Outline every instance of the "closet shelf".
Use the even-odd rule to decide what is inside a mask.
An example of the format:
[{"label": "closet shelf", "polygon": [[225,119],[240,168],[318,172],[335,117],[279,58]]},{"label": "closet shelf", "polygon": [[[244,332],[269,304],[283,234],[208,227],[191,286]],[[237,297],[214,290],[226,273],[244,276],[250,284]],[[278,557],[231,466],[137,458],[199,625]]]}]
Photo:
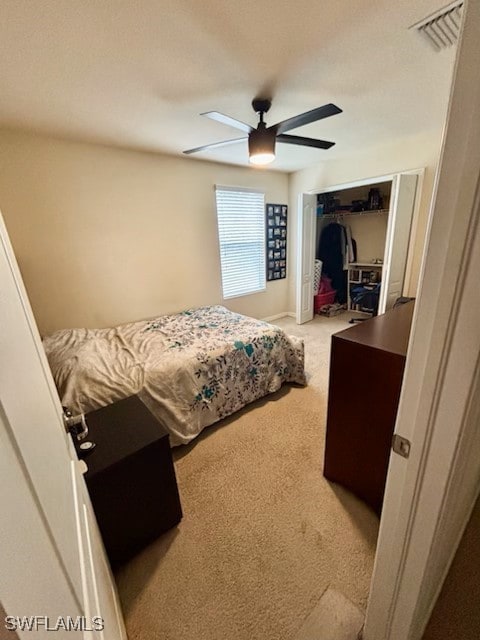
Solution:
[{"label": "closet shelf", "polygon": [[377,209],[379,210],[357,211],[359,212],[347,211],[340,211],[318,215],[317,217],[320,219],[335,219],[342,218],[348,216],[376,215],[383,215],[389,213],[389,209]]}]

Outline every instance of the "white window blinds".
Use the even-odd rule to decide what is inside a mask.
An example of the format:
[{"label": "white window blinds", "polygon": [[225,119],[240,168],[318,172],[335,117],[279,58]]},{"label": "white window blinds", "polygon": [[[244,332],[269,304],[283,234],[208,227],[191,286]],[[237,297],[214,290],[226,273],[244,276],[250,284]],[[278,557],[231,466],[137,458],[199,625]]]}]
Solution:
[{"label": "white window blinds", "polygon": [[216,186],[216,201],[223,290],[223,297],[228,298],[245,295],[265,290],[266,286],[265,263],[265,216],[264,193],[246,189]]}]

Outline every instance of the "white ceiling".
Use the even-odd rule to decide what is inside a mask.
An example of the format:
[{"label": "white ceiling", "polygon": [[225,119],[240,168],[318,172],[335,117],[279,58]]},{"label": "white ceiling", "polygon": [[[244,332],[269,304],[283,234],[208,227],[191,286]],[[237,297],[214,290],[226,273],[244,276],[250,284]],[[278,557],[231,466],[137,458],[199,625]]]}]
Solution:
[{"label": "white ceiling", "polygon": [[[445,4],[444,0],[186,0],[1,0],[0,41],[0,126],[25,128],[73,138],[177,154],[185,149],[238,136],[241,132],[198,115],[204,111],[217,110],[254,125],[257,118],[250,106],[253,96],[269,93],[275,99],[266,121],[271,124],[329,102],[337,104],[345,113],[289,132],[336,141],[336,146],[327,151],[278,144],[274,169],[292,171],[331,157],[338,157],[362,147],[441,126],[449,89],[454,51],[435,53],[409,26]],[[197,158],[248,165],[246,142],[198,154]]]}]

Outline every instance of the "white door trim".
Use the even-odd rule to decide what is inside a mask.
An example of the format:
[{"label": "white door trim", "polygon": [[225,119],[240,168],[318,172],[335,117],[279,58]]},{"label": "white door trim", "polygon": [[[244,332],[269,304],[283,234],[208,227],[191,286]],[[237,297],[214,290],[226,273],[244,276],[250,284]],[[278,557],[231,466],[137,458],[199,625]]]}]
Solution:
[{"label": "white door trim", "polygon": [[383,182],[391,182],[399,174],[414,174],[421,175],[425,173],[425,168],[416,168],[403,170],[388,174],[378,176],[374,176],[338,184],[314,188],[304,192],[308,194],[319,194],[333,192],[351,188],[361,187]]},{"label": "white door trim", "polygon": [[390,463],[376,558],[364,632],[364,640],[420,640],[480,488],[480,461],[477,454],[479,448],[480,390],[479,358],[480,348],[480,302],[478,298],[478,275],[480,268],[480,90],[477,71],[480,66],[480,2],[466,4],[464,32],[459,48],[440,165],[437,175],[425,253],[396,427],[397,432],[413,441],[409,460],[393,454]]}]

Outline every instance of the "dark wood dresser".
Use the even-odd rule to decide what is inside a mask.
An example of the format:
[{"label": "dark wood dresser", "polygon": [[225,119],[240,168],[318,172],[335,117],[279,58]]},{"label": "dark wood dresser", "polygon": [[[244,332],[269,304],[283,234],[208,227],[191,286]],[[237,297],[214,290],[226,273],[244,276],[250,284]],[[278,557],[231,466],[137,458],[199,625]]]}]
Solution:
[{"label": "dark wood dresser", "polygon": [[[112,566],[117,566],[181,520],[182,512],[170,447],[168,433],[137,396],[132,396],[87,414],[86,418],[89,429],[87,440],[95,443],[95,448],[83,458],[88,466],[85,479],[104,544]],[[83,441],[75,443],[79,457],[83,457],[79,447]]]},{"label": "dark wood dresser", "polygon": [[367,503],[380,515],[383,501],[387,471],[404,369],[414,305],[412,301],[395,308],[384,314],[355,325],[332,336],[324,474],[327,479],[343,485]]}]

